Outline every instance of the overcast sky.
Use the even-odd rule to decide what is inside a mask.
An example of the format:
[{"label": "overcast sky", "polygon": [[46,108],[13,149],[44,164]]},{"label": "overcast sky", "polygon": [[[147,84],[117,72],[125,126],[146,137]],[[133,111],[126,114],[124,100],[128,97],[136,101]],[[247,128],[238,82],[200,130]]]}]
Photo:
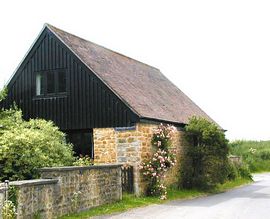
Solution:
[{"label": "overcast sky", "polygon": [[269,79],[270,71],[270,1],[228,0],[224,1],[192,0],[185,1],[175,0],[119,1],[115,0],[63,1],[57,0],[35,1],[14,1],[1,1],[0,6],[0,83],[1,87],[7,82],[46,22],[69,32],[158,68],[174,83],[227,131],[227,138],[232,139],[248,139],[263,140],[270,139],[270,83]]}]

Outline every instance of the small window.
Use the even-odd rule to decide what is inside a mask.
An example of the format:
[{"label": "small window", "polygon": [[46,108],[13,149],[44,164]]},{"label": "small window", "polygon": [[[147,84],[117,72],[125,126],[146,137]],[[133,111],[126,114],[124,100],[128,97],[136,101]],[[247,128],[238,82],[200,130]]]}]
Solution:
[{"label": "small window", "polygon": [[67,81],[66,77],[66,73],[64,70],[60,71],[58,70],[54,70],[56,71],[41,72],[37,73],[36,76],[36,94],[37,96],[44,95],[52,95],[66,92],[66,81]]},{"label": "small window", "polygon": [[44,80],[44,75],[40,73],[39,72],[36,76],[36,95],[44,95],[44,90],[45,92],[44,85],[45,85]]},{"label": "small window", "polygon": [[56,93],[56,86],[55,73],[53,72],[48,72],[47,75],[47,92],[48,94],[55,93]]}]

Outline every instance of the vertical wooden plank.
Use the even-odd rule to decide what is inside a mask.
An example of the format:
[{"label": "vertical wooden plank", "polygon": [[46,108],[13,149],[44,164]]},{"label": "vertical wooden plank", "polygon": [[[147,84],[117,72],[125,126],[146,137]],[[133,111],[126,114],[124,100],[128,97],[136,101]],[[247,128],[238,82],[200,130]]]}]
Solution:
[{"label": "vertical wooden plank", "polygon": [[72,103],[73,107],[73,120],[74,128],[77,127],[78,121],[78,109],[77,100],[78,96],[77,91],[78,91],[78,87],[75,87],[75,84],[77,84],[77,77],[76,64],[74,60],[73,61],[73,76],[74,80],[72,82],[72,86],[73,96],[72,94],[73,99]]},{"label": "vertical wooden plank", "polygon": [[90,96],[89,92],[90,94],[89,87],[89,76],[85,70],[83,69],[84,80],[85,84],[85,96],[84,94],[85,102],[85,106],[84,110],[86,115],[86,119],[84,120],[86,120],[85,127],[89,128],[90,126],[89,127],[90,113],[90,101],[89,94]]},{"label": "vertical wooden plank", "polygon": [[55,41],[53,38],[51,41],[51,58],[52,62],[51,60],[51,65],[52,69],[55,69]]},{"label": "vertical wooden plank", "polygon": [[90,98],[89,96],[90,100],[90,113],[91,111],[90,118],[90,125],[91,123],[90,127],[94,127],[94,115],[95,117],[94,112],[94,80],[92,75],[91,74],[90,87]]},{"label": "vertical wooden plank", "polygon": [[63,68],[63,50],[61,46],[59,45],[58,44],[59,48],[59,68]]},{"label": "vertical wooden plank", "polygon": [[101,118],[101,126],[103,127],[105,126],[106,116],[105,110],[106,106],[106,102],[105,99],[106,101],[105,91],[103,86],[101,86],[101,110],[102,108],[101,113],[102,113]]},{"label": "vertical wooden plank", "polygon": [[28,62],[25,67],[24,74],[24,82],[22,82],[22,97],[23,105],[22,109],[23,107],[24,118],[28,119],[29,115],[29,109],[28,105],[29,99],[31,97],[27,96],[30,94],[28,92],[30,84],[29,83],[27,75],[28,73],[29,66],[29,62]]},{"label": "vertical wooden plank", "polygon": [[77,99],[78,113],[78,125],[79,127],[83,127],[83,123],[82,118],[83,113],[82,111],[84,103],[82,100],[82,94],[83,84],[81,72],[81,66],[76,63],[77,77],[77,79],[75,87],[76,87],[78,92]]},{"label": "vertical wooden plank", "polygon": [[62,48],[63,56],[63,68],[66,68],[66,52],[64,48]]},{"label": "vertical wooden plank", "polygon": [[45,62],[44,46],[44,39],[41,43],[41,47],[40,45],[41,51],[41,70],[44,70],[45,68],[44,64]]},{"label": "vertical wooden plank", "polygon": [[86,110],[88,100],[87,99],[87,87],[86,83],[87,81],[86,75],[87,76],[85,71],[80,66],[81,77],[82,89],[81,96],[81,100],[83,104],[82,107],[82,116],[83,128],[87,129],[88,113],[87,108]]}]

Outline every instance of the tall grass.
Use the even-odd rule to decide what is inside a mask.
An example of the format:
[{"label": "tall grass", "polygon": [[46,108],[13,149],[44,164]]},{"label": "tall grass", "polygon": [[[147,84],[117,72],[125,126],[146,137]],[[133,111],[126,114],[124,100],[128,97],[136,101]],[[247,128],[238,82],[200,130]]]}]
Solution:
[{"label": "tall grass", "polygon": [[241,140],[243,141],[236,141],[232,142],[229,144],[230,148],[230,153],[234,155],[237,155],[242,156],[244,162],[247,163],[252,173],[253,172],[269,172],[270,170],[270,141],[247,141]]}]

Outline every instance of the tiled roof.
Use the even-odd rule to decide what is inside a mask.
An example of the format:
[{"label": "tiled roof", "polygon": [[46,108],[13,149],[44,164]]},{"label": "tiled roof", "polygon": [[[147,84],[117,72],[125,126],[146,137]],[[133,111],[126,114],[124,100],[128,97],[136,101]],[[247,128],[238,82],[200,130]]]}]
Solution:
[{"label": "tiled roof", "polygon": [[108,49],[91,42],[59,29],[51,25],[47,25],[50,31],[54,33],[90,70],[94,73],[141,118],[146,118],[187,124],[190,116],[198,116],[203,117],[211,121],[214,121],[188,97],[177,87],[162,74],[159,69],[148,65]]}]

